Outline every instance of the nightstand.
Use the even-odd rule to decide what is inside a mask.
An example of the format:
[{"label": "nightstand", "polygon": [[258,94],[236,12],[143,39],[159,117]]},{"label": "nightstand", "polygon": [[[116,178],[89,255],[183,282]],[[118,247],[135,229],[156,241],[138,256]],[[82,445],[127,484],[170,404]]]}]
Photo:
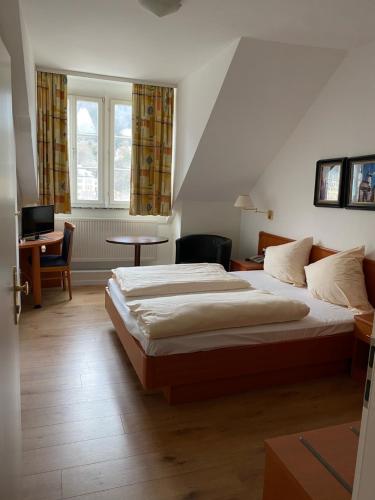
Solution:
[{"label": "nightstand", "polygon": [[233,271],[245,271],[262,270],[263,268],[263,264],[258,263],[250,261],[240,260],[231,260],[230,265],[230,270]]},{"label": "nightstand", "polygon": [[369,351],[369,346],[373,327],[374,313],[367,313],[363,314],[355,315],[354,319],[355,323],[354,330],[354,342],[351,372],[352,378],[356,380],[364,383],[366,378],[367,367]]}]

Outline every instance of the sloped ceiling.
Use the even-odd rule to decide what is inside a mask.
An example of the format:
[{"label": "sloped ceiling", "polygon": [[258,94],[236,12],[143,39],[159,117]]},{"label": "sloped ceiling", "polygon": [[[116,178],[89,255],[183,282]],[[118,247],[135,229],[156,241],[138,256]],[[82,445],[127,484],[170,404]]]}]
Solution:
[{"label": "sloped ceiling", "polygon": [[239,43],[239,39],[227,47],[206,64],[198,70],[192,73],[181,82],[177,91],[177,116],[176,139],[177,149],[176,154],[174,182],[174,198],[176,199],[184,179],[189,168],[218,96],[230,65]]},{"label": "sloped ceiling", "polygon": [[180,200],[233,201],[239,193],[247,193],[287,140],[325,84],[344,58],[345,52],[340,50],[316,48],[242,38],[230,65],[219,94],[186,175],[178,196]]}]

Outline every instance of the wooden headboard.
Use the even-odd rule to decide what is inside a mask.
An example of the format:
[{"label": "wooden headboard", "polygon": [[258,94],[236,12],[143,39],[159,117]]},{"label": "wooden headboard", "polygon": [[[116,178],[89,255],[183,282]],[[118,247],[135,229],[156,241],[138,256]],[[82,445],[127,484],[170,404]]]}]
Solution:
[{"label": "wooden headboard", "polygon": [[[375,260],[365,258],[363,262],[363,268],[365,277],[367,292],[370,303],[375,307]],[[274,246],[291,242],[295,240],[272,234],[261,231],[259,234],[258,253],[259,255],[263,253],[263,250],[269,246]],[[310,255],[309,263],[315,262],[332,254],[337,253],[337,250],[330,249],[315,245],[313,245]]]}]

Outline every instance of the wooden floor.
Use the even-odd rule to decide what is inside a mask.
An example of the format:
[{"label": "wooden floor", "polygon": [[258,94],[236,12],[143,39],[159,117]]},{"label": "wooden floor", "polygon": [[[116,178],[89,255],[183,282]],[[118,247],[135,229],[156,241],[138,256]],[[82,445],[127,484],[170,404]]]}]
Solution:
[{"label": "wooden floor", "polygon": [[238,499],[261,500],[264,458],[263,442],[266,438],[360,419],[362,395],[358,386],[348,377],[343,377],[260,391],[210,401],[170,407],[159,394],[144,394],[128,362],[104,309],[104,289],[99,287],[74,288],[73,301],[69,302],[65,293],[51,290],[44,292],[42,309],[24,308],[21,324],[21,387],[22,397],[24,500],[53,500],[71,498],[82,500],[233,500]]}]

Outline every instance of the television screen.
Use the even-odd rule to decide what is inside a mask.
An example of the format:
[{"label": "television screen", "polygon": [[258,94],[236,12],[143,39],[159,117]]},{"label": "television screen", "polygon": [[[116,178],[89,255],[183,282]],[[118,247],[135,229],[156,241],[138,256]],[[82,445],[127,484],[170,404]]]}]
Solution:
[{"label": "television screen", "polygon": [[54,231],[54,205],[46,205],[44,206],[40,206],[26,207],[22,208],[22,237],[37,235]]}]

